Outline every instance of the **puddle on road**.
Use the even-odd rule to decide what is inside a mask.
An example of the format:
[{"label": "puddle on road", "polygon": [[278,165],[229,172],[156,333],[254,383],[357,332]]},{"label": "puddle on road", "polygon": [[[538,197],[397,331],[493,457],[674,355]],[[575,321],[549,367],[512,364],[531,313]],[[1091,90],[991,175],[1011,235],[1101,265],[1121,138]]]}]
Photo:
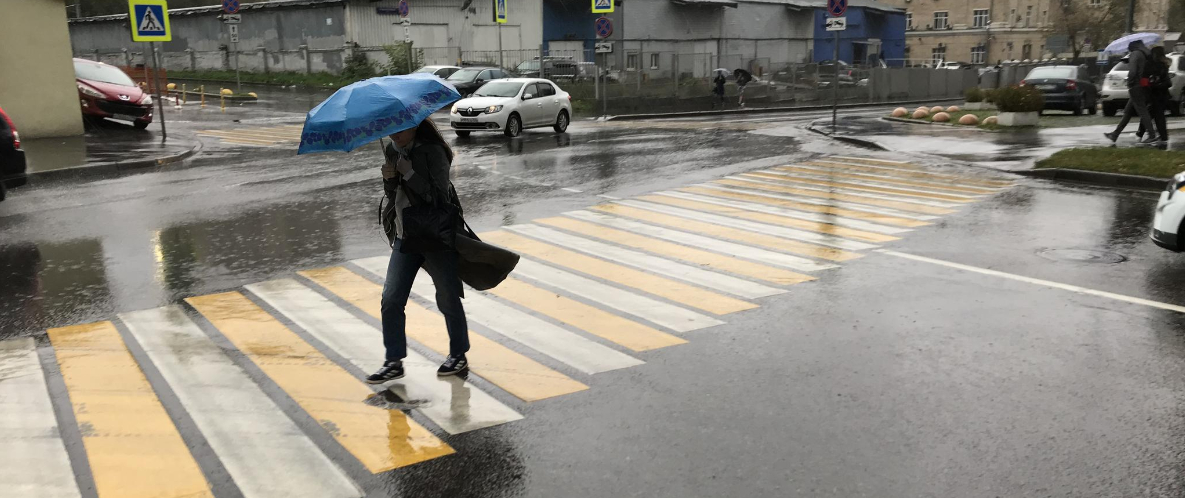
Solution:
[{"label": "puddle on road", "polygon": [[431,402],[428,400],[404,400],[389,389],[387,389],[367,397],[363,402],[369,406],[390,410],[409,410],[423,407]]},{"label": "puddle on road", "polygon": [[1060,261],[1090,263],[1114,264],[1126,261],[1128,258],[1120,254],[1106,251],[1083,249],[1042,249],[1036,253],[1046,259],[1053,261]]}]

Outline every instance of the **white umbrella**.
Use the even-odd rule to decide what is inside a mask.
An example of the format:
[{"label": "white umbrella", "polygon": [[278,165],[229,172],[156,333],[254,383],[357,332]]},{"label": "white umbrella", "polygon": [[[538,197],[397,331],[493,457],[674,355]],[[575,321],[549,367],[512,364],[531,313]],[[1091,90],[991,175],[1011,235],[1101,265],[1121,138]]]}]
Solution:
[{"label": "white umbrella", "polygon": [[1161,36],[1155,33],[1135,33],[1126,35],[1111,42],[1104,50],[1106,53],[1119,54],[1127,53],[1129,44],[1134,41],[1140,41],[1147,45],[1155,44],[1161,40]]},{"label": "white umbrella", "polygon": [[724,68],[718,68],[714,70],[713,69],[713,74],[720,73],[725,74],[723,75],[727,76],[733,73],[729,70]]}]

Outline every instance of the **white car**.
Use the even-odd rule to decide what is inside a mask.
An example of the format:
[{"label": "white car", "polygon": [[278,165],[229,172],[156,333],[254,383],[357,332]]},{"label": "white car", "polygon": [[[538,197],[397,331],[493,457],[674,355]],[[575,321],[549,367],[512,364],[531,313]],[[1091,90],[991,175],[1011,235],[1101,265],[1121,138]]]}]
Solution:
[{"label": "white car", "polygon": [[[1128,73],[1128,61],[1127,57],[1120,61],[1104,78],[1103,83],[1100,87],[1100,100],[1104,116],[1113,116],[1119,111],[1123,111],[1128,101],[1128,90],[1126,84],[1126,80]],[[1186,104],[1186,62],[1186,58],[1182,53],[1176,53],[1166,54],[1170,61],[1170,73],[1172,80],[1170,94],[1173,100],[1169,110],[1172,115],[1182,115]]]},{"label": "white car", "polygon": [[530,78],[513,78],[488,82],[475,91],[472,96],[461,100],[454,104],[450,111],[450,126],[458,136],[467,136],[473,131],[501,131],[508,137],[518,136],[523,129],[550,126],[558,133],[565,132],[571,120],[572,111],[571,96],[546,79]]},{"label": "white car", "polygon": [[1153,226],[1150,238],[1159,246],[1178,252],[1183,252],[1184,246],[1183,238],[1184,230],[1184,220],[1186,220],[1186,173],[1177,173],[1161,194],[1154,215]]},{"label": "white car", "polygon": [[460,67],[447,65],[432,65],[428,66],[424,66],[413,72],[416,73],[429,73],[437,76],[443,79],[447,78],[455,72],[461,69]]}]

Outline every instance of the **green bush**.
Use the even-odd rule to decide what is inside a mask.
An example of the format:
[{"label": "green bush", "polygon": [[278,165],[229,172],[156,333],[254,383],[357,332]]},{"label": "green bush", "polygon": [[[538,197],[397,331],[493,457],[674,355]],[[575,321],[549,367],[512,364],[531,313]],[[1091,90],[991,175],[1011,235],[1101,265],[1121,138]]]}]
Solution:
[{"label": "green bush", "polygon": [[1011,86],[1010,87],[998,89],[995,95],[995,102],[998,109],[1002,112],[1033,112],[1042,111],[1044,104],[1044,98],[1042,92],[1034,86]]},{"label": "green bush", "polygon": [[398,44],[385,45],[384,50],[388,57],[388,65],[384,68],[389,74],[398,75],[406,74],[419,68],[423,65],[423,55],[414,50],[411,43],[396,43]]},{"label": "green bush", "polygon": [[987,89],[982,92],[984,100],[982,101],[989,103],[995,103],[996,99],[997,89]]},{"label": "green bush", "polygon": [[376,75],[376,65],[369,60],[363,52],[355,52],[346,59],[342,74],[343,79],[352,80],[360,80],[372,77]]},{"label": "green bush", "polygon": [[965,101],[969,103],[978,103],[984,101],[984,91],[978,87],[970,87],[965,92]]}]

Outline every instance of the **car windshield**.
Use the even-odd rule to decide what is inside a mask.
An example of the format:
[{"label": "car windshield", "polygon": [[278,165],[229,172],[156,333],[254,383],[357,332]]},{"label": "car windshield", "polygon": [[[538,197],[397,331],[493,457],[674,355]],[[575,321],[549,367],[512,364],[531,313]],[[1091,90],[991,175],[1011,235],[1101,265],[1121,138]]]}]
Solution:
[{"label": "car windshield", "polygon": [[76,78],[93,81],[128,86],[135,86],[133,80],[126,75],[123,71],[116,67],[104,64],[100,64],[81,62],[75,62],[74,65],[76,74]]},{"label": "car windshield", "polygon": [[446,79],[450,81],[455,81],[468,82],[474,80],[478,74],[483,70],[481,69],[462,69],[455,72]]},{"label": "car windshield", "polygon": [[1129,70],[1129,65],[1127,60],[1121,60],[1116,66],[1112,68],[1111,72],[1125,72]]},{"label": "car windshield", "polygon": [[439,68],[437,68],[430,66],[426,66],[420,68],[413,72],[416,73],[433,73]]},{"label": "car windshield", "polygon": [[524,61],[516,67],[516,71],[523,71],[538,70],[540,66],[539,61]]},{"label": "car windshield", "polygon": [[1034,69],[1027,75],[1026,79],[1074,79],[1075,75],[1075,68],[1071,67],[1066,67],[1051,66],[1047,67],[1039,67]]},{"label": "car windshield", "polygon": [[473,95],[477,97],[512,97],[517,96],[524,84],[513,82],[492,82],[484,85],[476,91]]}]

